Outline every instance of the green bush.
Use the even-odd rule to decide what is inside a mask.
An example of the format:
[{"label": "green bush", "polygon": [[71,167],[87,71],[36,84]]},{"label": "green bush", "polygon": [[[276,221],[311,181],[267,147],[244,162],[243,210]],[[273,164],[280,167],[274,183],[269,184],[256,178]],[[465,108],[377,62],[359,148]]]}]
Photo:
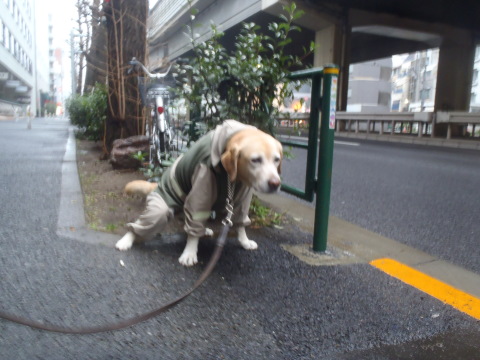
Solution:
[{"label": "green bush", "polygon": [[[56,111],[57,107],[56,103],[52,102],[47,102],[44,107],[44,111],[50,115],[55,114],[56,114]],[[45,115],[47,114],[42,114]]]},{"label": "green bush", "polygon": [[96,85],[91,93],[82,96],[74,95],[67,100],[67,109],[69,113],[71,123],[79,128],[77,134],[87,139],[97,141],[103,139],[104,125],[106,120],[107,104],[107,91],[105,85],[97,84]]},{"label": "green bush", "polygon": [[[275,120],[278,114],[277,104],[283,104],[284,100],[292,96],[295,84],[287,78],[291,70],[296,67],[303,67],[302,59],[288,53],[285,47],[292,42],[291,33],[301,29],[292,23],[303,15],[303,11],[297,9],[295,3],[283,7],[286,15],[281,15],[279,22],[270,23],[266,33],[262,33],[260,26],[253,23],[245,23],[235,41],[235,50],[229,53],[221,43],[222,34],[215,25],[211,25],[211,38],[202,42],[198,41],[199,35],[194,33],[193,27],[189,27],[190,39],[194,55],[187,64],[177,66],[175,75],[179,83],[179,95],[186,99],[194,118],[204,119],[211,128],[224,119],[233,118],[245,123],[254,125],[273,134]],[[312,42],[309,49],[305,49],[305,56],[315,48]],[[192,14],[193,19],[196,13],[195,9]]]}]

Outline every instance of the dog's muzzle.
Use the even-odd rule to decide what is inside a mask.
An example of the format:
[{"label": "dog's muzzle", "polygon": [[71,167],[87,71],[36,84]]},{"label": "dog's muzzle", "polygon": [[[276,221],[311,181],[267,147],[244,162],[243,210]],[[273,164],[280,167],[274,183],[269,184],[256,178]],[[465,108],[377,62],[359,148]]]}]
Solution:
[{"label": "dog's muzzle", "polygon": [[268,189],[270,193],[276,192],[279,190],[281,183],[279,179],[270,179],[268,182]]}]

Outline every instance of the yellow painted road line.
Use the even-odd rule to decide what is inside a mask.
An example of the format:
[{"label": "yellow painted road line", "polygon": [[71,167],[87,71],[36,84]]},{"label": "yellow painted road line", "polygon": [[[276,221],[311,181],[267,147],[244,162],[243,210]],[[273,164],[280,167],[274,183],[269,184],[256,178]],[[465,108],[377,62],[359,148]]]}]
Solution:
[{"label": "yellow painted road line", "polygon": [[406,265],[392,259],[386,258],[370,261],[371,265],[411,286],[412,286],[432,296],[475,318],[480,321],[480,299],[466,293],[436,279]]}]

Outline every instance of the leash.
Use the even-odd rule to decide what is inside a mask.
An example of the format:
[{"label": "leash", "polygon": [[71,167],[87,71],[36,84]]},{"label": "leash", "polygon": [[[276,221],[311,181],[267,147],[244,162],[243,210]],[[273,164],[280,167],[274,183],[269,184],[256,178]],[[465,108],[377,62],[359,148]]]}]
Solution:
[{"label": "leash", "polygon": [[233,224],[231,220],[233,213],[233,196],[235,185],[228,181],[228,194],[226,202],[226,208],[227,214],[225,218],[222,222],[223,226],[220,234],[217,239],[215,249],[206,267],[198,279],[194,284],[192,288],[176,299],[155,310],[112,324],[95,327],[72,328],[45,324],[6,313],[0,310],[0,318],[36,329],[65,334],[80,334],[82,335],[113,331],[129,327],[157,316],[162,313],[167,311],[181,302],[195,291],[210,275],[217,263],[222,253],[227,237],[229,229]]}]

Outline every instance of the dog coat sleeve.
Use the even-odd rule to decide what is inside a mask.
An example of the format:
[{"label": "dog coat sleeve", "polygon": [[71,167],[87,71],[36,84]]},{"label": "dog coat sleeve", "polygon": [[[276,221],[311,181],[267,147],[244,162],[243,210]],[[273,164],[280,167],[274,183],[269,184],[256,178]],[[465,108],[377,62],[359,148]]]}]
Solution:
[{"label": "dog coat sleeve", "polygon": [[235,226],[243,226],[245,227],[250,225],[251,221],[248,215],[253,192],[252,188],[237,183],[236,189],[233,200],[234,204],[234,212],[232,217],[232,221]]},{"label": "dog coat sleeve", "polygon": [[185,200],[184,208],[185,220],[185,224],[184,229],[187,234],[192,236],[201,237],[205,235],[205,223],[211,215],[212,207],[217,198],[217,183],[215,175],[208,165],[202,163],[197,165],[197,166],[192,177],[192,187]]}]

